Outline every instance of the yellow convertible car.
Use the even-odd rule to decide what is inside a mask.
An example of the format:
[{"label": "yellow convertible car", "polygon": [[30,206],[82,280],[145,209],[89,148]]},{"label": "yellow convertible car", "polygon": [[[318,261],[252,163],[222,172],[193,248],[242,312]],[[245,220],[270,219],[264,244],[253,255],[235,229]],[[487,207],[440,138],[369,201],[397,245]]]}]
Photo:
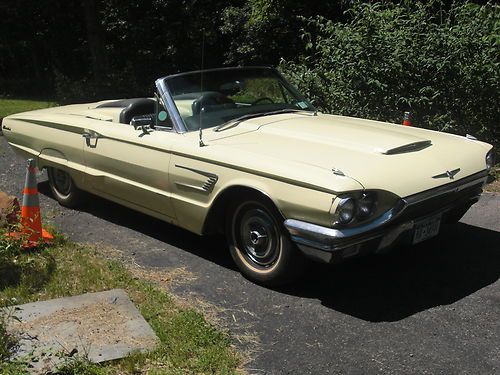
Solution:
[{"label": "yellow convertible car", "polygon": [[64,106],[11,115],[4,119],[2,129],[10,145],[22,156],[35,158],[39,167],[47,169],[53,195],[62,205],[75,206],[82,198],[81,190],[101,196],[199,234],[226,233],[232,257],[243,274],[260,284],[275,285],[290,281],[303,267],[305,257],[329,263],[365,254],[383,252],[401,243],[415,244],[437,235],[444,224],[456,222],[477,201],[494,161],[493,147],[474,138],[356,118],[322,114],[274,69],[262,67],[210,69],[158,78],[152,97],[115,100]]}]

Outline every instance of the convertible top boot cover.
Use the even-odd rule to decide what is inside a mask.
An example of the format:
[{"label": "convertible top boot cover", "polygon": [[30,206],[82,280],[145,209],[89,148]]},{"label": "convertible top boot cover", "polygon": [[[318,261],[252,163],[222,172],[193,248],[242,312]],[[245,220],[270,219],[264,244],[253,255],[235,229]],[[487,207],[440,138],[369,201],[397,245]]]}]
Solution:
[{"label": "convertible top boot cover", "polygon": [[110,102],[104,103],[95,108],[124,108],[120,113],[119,119],[120,123],[129,124],[133,117],[139,115],[143,115],[150,114],[155,112],[155,102],[153,99],[145,98],[135,98],[129,99],[118,100]]}]

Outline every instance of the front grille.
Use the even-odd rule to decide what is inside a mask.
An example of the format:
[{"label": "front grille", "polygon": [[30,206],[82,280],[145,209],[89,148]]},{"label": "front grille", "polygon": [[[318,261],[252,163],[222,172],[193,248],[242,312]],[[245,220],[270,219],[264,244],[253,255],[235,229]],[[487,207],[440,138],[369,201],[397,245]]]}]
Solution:
[{"label": "front grille", "polygon": [[410,204],[405,208],[401,214],[399,219],[408,219],[421,217],[453,206],[458,206],[463,204],[478,196],[482,191],[482,183],[478,183],[478,184],[471,186],[457,192],[453,191],[429,198],[425,200],[416,203]]},{"label": "front grille", "polygon": [[483,171],[457,181],[404,198],[406,204],[404,208],[401,212],[396,221],[404,221],[425,216],[442,210],[465,205],[482,192],[482,187],[487,176],[487,172]]}]

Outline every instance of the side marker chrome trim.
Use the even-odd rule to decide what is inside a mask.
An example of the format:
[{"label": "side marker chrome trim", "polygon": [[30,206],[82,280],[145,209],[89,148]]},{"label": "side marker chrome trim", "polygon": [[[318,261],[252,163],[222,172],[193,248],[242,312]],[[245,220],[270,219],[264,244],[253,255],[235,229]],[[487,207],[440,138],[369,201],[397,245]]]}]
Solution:
[{"label": "side marker chrome trim", "polygon": [[212,192],[214,187],[218,180],[218,176],[212,173],[176,164],[175,167],[183,169],[188,170],[193,172],[207,177],[208,179],[204,182],[202,186],[198,186],[175,181],[176,186],[181,186],[192,189],[208,193]]}]

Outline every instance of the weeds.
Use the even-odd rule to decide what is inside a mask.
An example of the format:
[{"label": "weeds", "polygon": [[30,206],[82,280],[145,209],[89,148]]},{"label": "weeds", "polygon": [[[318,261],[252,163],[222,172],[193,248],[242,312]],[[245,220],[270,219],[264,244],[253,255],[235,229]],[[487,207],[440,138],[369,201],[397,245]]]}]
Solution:
[{"label": "weeds", "polygon": [[[92,364],[84,358],[69,358],[53,373],[62,375],[71,374],[89,374],[96,375],[120,373],[124,374],[149,373],[185,373],[228,374],[235,373],[241,359],[232,348],[229,334],[220,331],[206,321],[202,315],[192,309],[179,307],[166,291],[160,289],[153,283],[134,275],[120,262],[104,259],[96,249],[71,243],[59,238],[56,244],[40,251],[28,252],[21,249],[19,245],[3,238],[0,242],[2,258],[5,263],[0,274],[0,301],[3,306],[26,303],[54,298],[119,288],[125,289],[134,303],[159,337],[160,342],[153,351],[145,353],[135,353],[126,358],[105,364]],[[6,330],[6,325],[3,321],[0,327],[0,372],[7,374],[20,374],[26,371],[26,363],[8,360],[14,344]],[[9,268],[13,269],[9,272],[5,273]]]}]

